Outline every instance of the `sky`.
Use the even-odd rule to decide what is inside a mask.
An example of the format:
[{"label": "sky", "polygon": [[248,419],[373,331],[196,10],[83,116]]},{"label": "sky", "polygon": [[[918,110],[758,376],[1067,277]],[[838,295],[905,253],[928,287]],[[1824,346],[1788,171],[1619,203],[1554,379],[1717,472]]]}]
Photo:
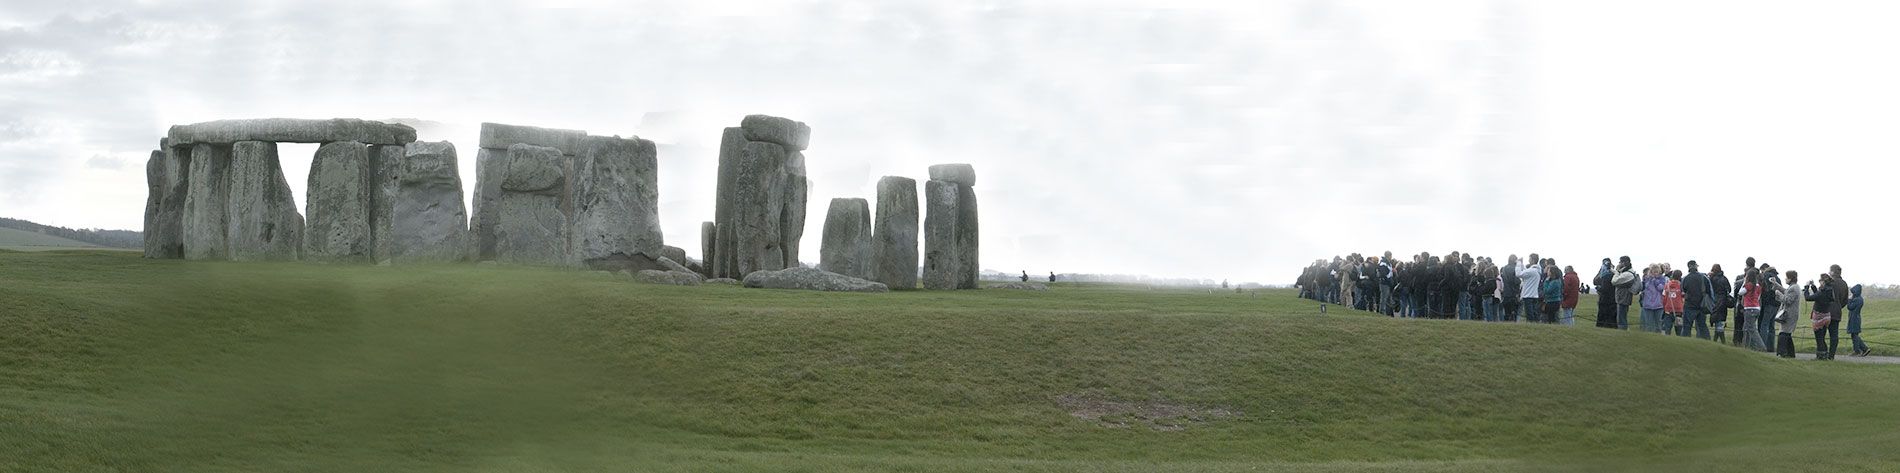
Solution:
[{"label": "sky", "polygon": [[[473,161],[480,122],[578,129],[597,135],[639,136],[659,143],[660,218],[666,241],[698,257],[699,222],[711,220],[720,130],[755,112],[797,119],[813,128],[806,162],[813,182],[802,261],[817,262],[824,210],[832,197],[875,198],[875,181],[886,174],[926,179],[929,164],[970,162],[978,173],[982,268],[1004,271],[1137,274],[1287,284],[1308,261],[1351,253],[1471,252],[1495,257],[1536,252],[1588,271],[1602,256],[1737,266],[1747,256],[1809,274],[1840,263],[1849,282],[1900,282],[1891,255],[1891,179],[1900,169],[1892,139],[1900,124],[1899,4],[1876,1],[1301,1],[433,2],[279,1],[265,2],[0,0],[0,215],[73,228],[141,229],[145,196],[144,161],[171,124],[261,117],[400,119],[418,124],[420,139],[456,143],[466,190],[474,187]],[[283,145],[283,168],[301,205],[313,145]]]}]

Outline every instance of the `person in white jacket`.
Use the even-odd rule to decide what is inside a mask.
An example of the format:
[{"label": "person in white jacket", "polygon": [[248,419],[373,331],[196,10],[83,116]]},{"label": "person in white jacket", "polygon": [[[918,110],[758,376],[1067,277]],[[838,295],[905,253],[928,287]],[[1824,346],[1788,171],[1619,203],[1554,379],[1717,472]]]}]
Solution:
[{"label": "person in white jacket", "polygon": [[1800,310],[1804,299],[1798,283],[1798,272],[1791,270],[1784,274],[1786,278],[1786,284],[1781,287],[1777,297],[1781,305],[1775,320],[1781,324],[1777,337],[1775,348],[1777,354],[1783,354],[1787,357],[1793,357],[1794,353],[1792,334],[1796,325],[1805,325],[1807,318]]},{"label": "person in white jacket", "polygon": [[1541,292],[1543,272],[1538,254],[1532,253],[1526,261],[1523,267],[1516,272],[1520,282],[1520,292],[1519,296],[1521,299],[1520,322],[1542,322],[1541,317],[1542,297]]}]

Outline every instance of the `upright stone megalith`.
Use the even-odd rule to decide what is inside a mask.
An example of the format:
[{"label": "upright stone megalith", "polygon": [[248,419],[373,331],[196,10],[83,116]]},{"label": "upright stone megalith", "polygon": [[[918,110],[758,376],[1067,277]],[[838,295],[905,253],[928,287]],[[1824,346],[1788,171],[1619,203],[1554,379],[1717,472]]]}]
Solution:
[{"label": "upright stone megalith", "polygon": [[871,259],[870,248],[872,233],[871,215],[867,201],[861,198],[835,198],[830,201],[821,242],[820,269],[830,272],[861,279],[868,279]]},{"label": "upright stone megalith", "polygon": [[885,176],[879,180],[877,187],[877,207],[871,246],[870,275],[867,279],[882,283],[894,290],[915,289],[917,285],[918,262],[919,212],[916,183],[913,179],[895,176]]},{"label": "upright stone megalith", "polygon": [[231,161],[231,146],[199,144],[190,149],[191,160],[187,194],[181,221],[184,258],[196,260],[219,260],[227,258],[229,254],[226,246],[229,199],[229,183],[228,174]]},{"label": "upright stone megalith", "polygon": [[566,178],[560,149],[522,144],[509,146],[499,185],[499,196],[494,202],[494,259],[501,262],[557,265],[566,263],[569,236],[567,216],[561,211],[561,200]]},{"label": "upright stone megalith", "polygon": [[375,228],[383,252],[377,258],[399,263],[416,261],[429,262],[461,261],[467,257],[468,221],[455,147],[449,141],[427,142],[417,141],[401,147],[402,161],[399,166],[377,166],[385,171],[399,173],[392,179],[385,175],[378,180],[394,182],[394,190],[386,225]]},{"label": "upright stone megalith", "polygon": [[925,220],[925,263],[923,282],[926,289],[977,289],[980,266],[978,251],[978,218],[976,198],[973,189],[976,174],[969,164],[942,164],[930,166],[929,172],[931,179],[925,186],[927,213]]},{"label": "upright stone megalith", "polygon": [[230,259],[236,261],[263,260],[297,260],[301,249],[304,220],[298,212],[279,162],[276,143],[261,141],[240,141],[233,145],[228,177],[230,182],[226,241]]},{"label": "upright stone megalith", "polygon": [[656,146],[649,140],[587,136],[581,142],[579,160],[571,187],[574,193],[574,215],[571,237],[572,263],[586,267],[600,269],[621,269],[636,257],[655,260],[663,256],[664,244],[657,216],[658,195],[656,169]]},{"label": "upright stone megalith", "polygon": [[184,258],[184,205],[189,192],[190,155],[188,149],[170,146],[169,140],[161,140],[160,150],[153,151],[147,165],[148,194],[143,233],[145,258]]},{"label": "upright stone megalith", "polygon": [[[473,209],[469,225],[473,240],[472,257],[477,260],[497,260],[499,207],[498,202],[503,193],[501,186],[511,161],[509,151],[512,145],[521,144],[555,149],[558,165],[564,173],[572,171],[575,155],[580,152],[580,142],[587,137],[586,131],[558,129],[491,123],[482,123],[478,150],[476,157],[477,182],[474,190]],[[571,196],[564,180],[563,188],[555,192],[557,196],[556,208],[566,212],[571,210]]]},{"label": "upright stone megalith", "polygon": [[317,149],[310,168],[306,190],[306,229],[304,237],[303,258],[312,261],[345,262],[367,262],[372,257],[371,204],[371,163],[368,145],[354,141],[326,143]]},{"label": "upright stone megalith", "polygon": [[748,115],[739,126],[725,129],[721,139],[711,250],[705,255],[711,276],[739,279],[754,271],[782,269],[799,265],[798,256],[804,229],[810,182],[806,174],[803,151],[809,143],[810,129],[801,122],[763,115]]},{"label": "upright stone megalith", "polygon": [[714,272],[713,268],[718,257],[716,249],[718,238],[718,231],[716,222],[702,222],[701,233],[701,241],[703,276],[710,278]]}]

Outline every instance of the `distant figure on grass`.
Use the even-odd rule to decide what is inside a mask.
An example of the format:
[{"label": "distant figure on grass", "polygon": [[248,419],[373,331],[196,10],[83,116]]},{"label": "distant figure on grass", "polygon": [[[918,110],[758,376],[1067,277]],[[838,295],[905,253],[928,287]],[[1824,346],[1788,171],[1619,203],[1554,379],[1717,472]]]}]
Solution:
[{"label": "distant figure on grass", "polygon": [[1629,256],[1625,255],[1619,258],[1618,269],[1612,283],[1615,287],[1615,298],[1617,306],[1616,315],[1617,328],[1624,331],[1629,329],[1628,316],[1630,307],[1634,302],[1642,281],[1635,272]]},{"label": "distant figure on grass", "polygon": [[1834,304],[1831,309],[1829,323],[1826,328],[1829,340],[1828,359],[1833,359],[1839,347],[1839,331],[1844,315],[1843,308],[1850,297],[1850,289],[1842,277],[1842,271],[1840,265],[1836,264],[1830,266],[1829,279],[1825,288],[1833,291],[1832,298]]},{"label": "distant figure on grass", "polygon": [[1834,298],[1834,291],[1830,288],[1833,280],[1831,273],[1823,273],[1820,277],[1821,286],[1817,287],[1813,282],[1809,282],[1803,292],[1804,300],[1812,302],[1812,310],[1809,315],[1810,324],[1815,340],[1815,355],[1817,360],[1828,360],[1833,358],[1834,350],[1827,337],[1828,333],[1828,327],[1833,324]]},{"label": "distant figure on grass", "polygon": [[[1795,327],[1802,323],[1798,320],[1801,316],[1801,306],[1803,296],[1799,286],[1798,272],[1791,270],[1786,273],[1787,283],[1784,287],[1777,282],[1770,286],[1764,288],[1764,296],[1773,295],[1780,304],[1778,313],[1773,319],[1782,326],[1777,335],[1775,352],[1789,358],[1795,357],[1792,337]],[[1764,274],[1774,275],[1774,268],[1770,267]]]},{"label": "distant figure on grass", "polygon": [[1708,317],[1715,309],[1715,302],[1711,294],[1711,285],[1708,275],[1698,272],[1698,263],[1691,259],[1686,265],[1688,272],[1680,276],[1683,305],[1679,313],[1682,314],[1683,322],[1678,331],[1678,336],[1689,336],[1692,328],[1696,337],[1705,340],[1710,340]]},{"label": "distant figure on grass", "polygon": [[1642,311],[1642,331],[1656,333],[1667,333],[1663,323],[1664,313],[1664,291],[1667,281],[1661,266],[1652,264],[1645,269],[1641,303]]},{"label": "distant figure on grass", "polygon": [[1553,265],[1544,266],[1545,274],[1541,287],[1541,293],[1543,302],[1541,316],[1539,322],[1550,324],[1555,324],[1560,311],[1564,292],[1562,271]]},{"label": "distant figure on grass", "polygon": [[1532,252],[1526,260],[1524,267],[1518,270],[1517,274],[1520,288],[1519,296],[1523,321],[1532,322],[1538,322],[1542,302],[1541,293],[1541,283],[1544,275],[1538,254]]},{"label": "distant figure on grass", "polygon": [[1483,306],[1483,320],[1487,322],[1496,322],[1500,320],[1499,287],[1499,269],[1487,263],[1478,279],[1480,282],[1477,291],[1481,298]]},{"label": "distant figure on grass", "polygon": [[1781,295],[1785,289],[1782,285],[1779,272],[1771,265],[1765,262],[1760,265],[1762,293],[1761,298],[1762,315],[1761,324],[1756,328],[1762,332],[1762,339],[1766,349],[1770,351],[1776,351],[1778,342],[1775,326],[1781,313]]},{"label": "distant figure on grass", "polygon": [[1563,269],[1564,274],[1562,283],[1561,318],[1559,323],[1563,325],[1575,325],[1575,311],[1578,304],[1581,287],[1580,279],[1573,267],[1566,265]]},{"label": "distant figure on grass", "polygon": [[1724,330],[1728,318],[1729,310],[1735,302],[1727,296],[1731,293],[1730,284],[1724,273],[1720,264],[1713,264],[1710,271],[1705,278],[1710,282],[1709,297],[1714,299],[1715,312],[1711,316],[1711,321],[1710,325],[1713,331],[1713,340],[1719,343],[1727,343]]},{"label": "distant figure on grass", "polygon": [[1051,272],[1048,277],[1049,282],[1055,283],[1057,278],[1055,273]]},{"label": "distant figure on grass", "polygon": [[1870,355],[1870,349],[1861,337],[1861,311],[1864,304],[1862,296],[1862,286],[1857,284],[1851,287],[1850,292],[1851,297],[1846,305],[1847,315],[1846,331],[1850,336],[1853,343],[1853,350],[1850,355],[1854,357],[1864,357]]},{"label": "distant figure on grass", "polygon": [[1616,329],[1616,291],[1613,281],[1615,272],[1612,259],[1606,257],[1601,261],[1599,269],[1593,281],[1598,295],[1597,302],[1596,327]]},{"label": "distant figure on grass", "polygon": [[1685,321],[1683,311],[1685,302],[1681,286],[1682,274],[1678,271],[1673,271],[1668,274],[1668,280],[1665,284],[1663,297],[1665,320],[1663,325],[1665,329],[1665,334],[1672,333],[1684,333]]},{"label": "distant figure on grass", "polygon": [[1752,350],[1762,350],[1766,343],[1760,339],[1760,333],[1757,327],[1763,316],[1761,300],[1765,290],[1761,283],[1762,276],[1759,270],[1753,267],[1746,267],[1742,282],[1736,288],[1741,310],[1737,315],[1742,324],[1738,327],[1737,338],[1743,342],[1743,346]]}]

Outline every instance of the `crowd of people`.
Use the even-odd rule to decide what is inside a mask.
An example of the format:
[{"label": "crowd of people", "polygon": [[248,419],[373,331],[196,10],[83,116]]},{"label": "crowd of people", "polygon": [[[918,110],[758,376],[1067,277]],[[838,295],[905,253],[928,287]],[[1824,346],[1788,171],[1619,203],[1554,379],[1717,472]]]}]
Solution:
[{"label": "crowd of people", "polygon": [[1816,339],[1816,359],[1833,359],[1839,347],[1839,334],[1844,323],[1853,345],[1849,356],[1867,356],[1870,350],[1861,336],[1861,287],[1844,282],[1839,264],[1802,286],[1798,271],[1779,272],[1774,266],[1749,258],[1731,281],[1720,264],[1710,265],[1706,273],[1693,259],[1677,270],[1669,263],[1649,264],[1638,273],[1627,256],[1603,259],[1587,285],[1575,268],[1532,253],[1525,260],[1511,254],[1501,267],[1488,258],[1452,252],[1442,257],[1421,253],[1401,262],[1389,252],[1371,258],[1357,254],[1316,261],[1302,271],[1297,283],[1301,297],[1397,317],[1574,325],[1579,295],[1590,293],[1592,286],[1598,295],[1595,326],[1629,331],[1631,305],[1639,305],[1638,330],[1714,341],[1794,358],[1793,335],[1797,327],[1807,327]]}]

